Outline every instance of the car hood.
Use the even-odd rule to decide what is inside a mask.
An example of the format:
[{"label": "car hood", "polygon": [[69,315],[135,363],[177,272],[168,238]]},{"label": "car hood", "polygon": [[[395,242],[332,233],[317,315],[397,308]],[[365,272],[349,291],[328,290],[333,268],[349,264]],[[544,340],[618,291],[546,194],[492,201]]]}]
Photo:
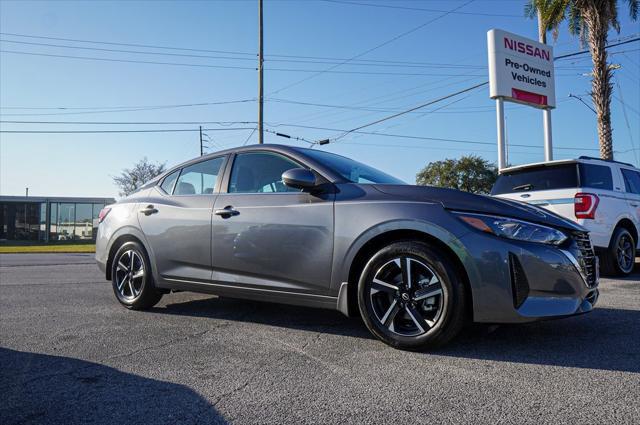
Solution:
[{"label": "car hood", "polygon": [[428,186],[402,185],[374,185],[376,190],[396,198],[407,199],[426,202],[440,203],[445,209],[459,211],[487,214],[514,218],[550,226],[580,231],[587,231],[583,227],[565,218],[538,207],[527,204],[522,202],[493,197],[486,195],[479,195],[458,190]]}]

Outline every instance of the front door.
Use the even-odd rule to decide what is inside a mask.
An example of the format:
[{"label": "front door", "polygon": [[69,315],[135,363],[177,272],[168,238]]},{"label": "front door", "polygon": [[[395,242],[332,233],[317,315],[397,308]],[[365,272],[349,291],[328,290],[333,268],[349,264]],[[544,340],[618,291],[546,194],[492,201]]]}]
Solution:
[{"label": "front door", "polygon": [[218,157],[189,165],[167,176],[160,185],[152,189],[152,194],[145,203],[139,204],[139,221],[151,250],[154,261],[156,276],[162,283],[175,279],[200,280],[209,281],[211,272],[211,219],[213,206],[217,195],[217,178],[222,169],[225,157]]},{"label": "front door", "polygon": [[[629,169],[621,168],[624,180],[626,192],[626,198],[629,210],[637,229],[640,229],[640,172],[635,170]],[[640,240],[636,241],[638,249],[640,247]]]},{"label": "front door", "polygon": [[212,256],[213,280],[218,283],[265,289],[313,293],[327,293],[330,287],[333,246],[334,217],[333,212],[334,193],[312,194],[287,187],[280,181],[283,171],[304,166],[289,158],[273,152],[259,151],[236,154],[233,164],[226,193],[220,193],[215,202],[213,221],[213,249]]}]

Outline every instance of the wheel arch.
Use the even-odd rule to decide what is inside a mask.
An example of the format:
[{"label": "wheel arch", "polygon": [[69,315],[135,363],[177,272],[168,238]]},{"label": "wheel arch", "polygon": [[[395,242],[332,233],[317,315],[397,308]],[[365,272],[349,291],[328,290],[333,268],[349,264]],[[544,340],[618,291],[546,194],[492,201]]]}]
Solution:
[{"label": "wheel arch", "polygon": [[[143,248],[148,258],[150,258],[149,251],[141,235],[137,235],[133,233],[125,232],[127,233],[122,233],[115,237],[110,245],[106,265],[105,276],[107,280],[111,280],[111,271],[114,257],[117,251],[124,243],[129,242],[136,242],[140,244]],[[153,269],[153,263],[151,260],[152,267]]]},{"label": "wheel arch", "polygon": [[614,228],[611,239],[610,244],[611,245],[613,238],[615,234],[615,230],[619,228],[624,228],[630,232],[634,240],[637,248],[639,242],[638,235],[639,237],[638,230],[635,225],[630,219],[626,218],[622,218],[618,222]]},{"label": "wheel arch", "polygon": [[[370,257],[376,252],[389,244],[401,241],[418,241],[425,242],[434,247],[448,259],[449,259],[462,280],[466,290],[467,305],[469,317],[473,318],[473,297],[470,277],[473,273],[460,257],[460,251],[465,249],[457,238],[447,232],[448,241],[443,240],[442,235],[436,236],[434,232],[430,232],[425,229],[408,228],[404,227],[388,230],[369,237],[365,242],[360,244],[348,265],[348,271],[341,287],[338,302],[339,310],[351,317],[357,317],[359,310],[357,304],[357,287],[360,275]],[[454,250],[451,245],[455,246]]]}]

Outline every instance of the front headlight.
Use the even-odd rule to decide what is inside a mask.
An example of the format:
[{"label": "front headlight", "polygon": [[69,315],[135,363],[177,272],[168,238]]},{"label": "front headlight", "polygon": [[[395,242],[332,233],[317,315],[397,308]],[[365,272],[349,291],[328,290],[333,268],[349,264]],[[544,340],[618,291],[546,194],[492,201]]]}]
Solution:
[{"label": "front headlight", "polygon": [[524,241],[557,245],[561,244],[568,238],[565,234],[557,229],[512,218],[459,212],[461,213],[454,213],[464,222],[481,231],[505,238]]}]

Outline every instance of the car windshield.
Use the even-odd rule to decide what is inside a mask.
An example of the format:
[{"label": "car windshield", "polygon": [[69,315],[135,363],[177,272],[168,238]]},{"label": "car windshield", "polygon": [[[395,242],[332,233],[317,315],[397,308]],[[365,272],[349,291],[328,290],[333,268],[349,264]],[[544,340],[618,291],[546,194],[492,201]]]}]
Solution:
[{"label": "car windshield", "polygon": [[309,149],[305,149],[304,153],[313,159],[323,164],[349,181],[354,183],[367,184],[408,184],[403,181],[374,168],[342,156],[322,151]]},{"label": "car windshield", "polygon": [[575,163],[570,163],[551,166],[543,166],[527,168],[501,174],[494,185],[491,194],[493,195],[516,192],[533,191],[573,188],[578,187],[578,170]]}]

